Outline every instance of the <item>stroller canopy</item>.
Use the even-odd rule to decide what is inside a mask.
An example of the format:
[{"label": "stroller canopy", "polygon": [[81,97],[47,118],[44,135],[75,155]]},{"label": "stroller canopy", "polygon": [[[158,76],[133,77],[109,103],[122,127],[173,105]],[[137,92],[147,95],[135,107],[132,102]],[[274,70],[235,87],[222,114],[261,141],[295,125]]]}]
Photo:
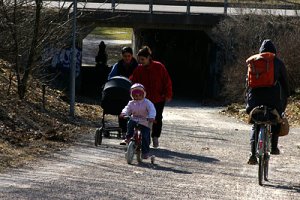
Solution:
[{"label": "stroller canopy", "polygon": [[125,107],[130,99],[131,99],[130,94],[131,81],[127,78],[122,76],[115,76],[108,80],[105,84],[102,93],[101,107],[102,107],[104,114],[119,115],[124,107]]}]

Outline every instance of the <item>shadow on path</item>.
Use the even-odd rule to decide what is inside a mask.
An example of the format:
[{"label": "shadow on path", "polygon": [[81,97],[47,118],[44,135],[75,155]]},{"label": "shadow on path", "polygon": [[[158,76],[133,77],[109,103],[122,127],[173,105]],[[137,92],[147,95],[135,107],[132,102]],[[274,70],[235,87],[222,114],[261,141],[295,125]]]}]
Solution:
[{"label": "shadow on path", "polygon": [[[200,162],[211,163],[217,162],[219,161],[218,159],[202,156],[189,154],[177,152],[165,149],[152,149],[151,152],[155,155],[156,159],[159,158],[170,159],[179,158],[191,160],[195,160]],[[146,160],[142,161],[144,162],[138,164],[137,166],[142,167],[151,168],[155,170],[168,171],[176,173],[185,174],[191,174],[193,173],[187,170],[183,170],[183,167],[181,166],[167,167],[160,165],[159,165],[154,162],[154,164],[152,164],[150,163],[150,159]]]},{"label": "shadow on path", "polygon": [[300,185],[299,183],[296,187],[295,183],[291,183],[289,184],[281,182],[269,181],[271,182],[266,182],[265,181],[264,186],[267,187],[275,189],[280,189],[285,190],[294,191],[298,193],[300,193]]},{"label": "shadow on path", "polygon": [[154,163],[155,164],[146,163],[151,161],[146,160],[148,161],[142,161],[144,162],[140,163],[137,165],[136,166],[140,167],[151,168],[155,170],[163,171],[167,171],[181,174],[192,174],[192,172],[190,172],[187,170],[183,170],[178,168],[177,170],[175,167],[167,167],[159,165]]},{"label": "shadow on path", "polygon": [[158,148],[160,149],[154,149],[153,148],[152,153],[153,151],[156,157],[164,158],[168,159],[177,157],[178,158],[186,159],[191,160],[195,160],[201,162],[210,163],[219,162],[220,160],[214,158],[203,156],[190,154],[173,151],[165,149]]}]

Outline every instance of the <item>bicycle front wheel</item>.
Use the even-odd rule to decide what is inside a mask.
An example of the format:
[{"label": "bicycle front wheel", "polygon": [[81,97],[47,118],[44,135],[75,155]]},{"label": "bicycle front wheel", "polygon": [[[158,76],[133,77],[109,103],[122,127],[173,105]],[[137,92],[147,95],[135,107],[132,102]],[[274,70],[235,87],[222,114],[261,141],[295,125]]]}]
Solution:
[{"label": "bicycle front wheel", "polygon": [[142,162],[142,156],[141,149],[138,149],[136,152],[137,160],[139,163]]},{"label": "bicycle front wheel", "polygon": [[259,163],[258,161],[259,166],[258,167],[258,179],[259,185],[262,185],[263,176],[264,168],[264,163],[263,156],[260,155],[259,158]]},{"label": "bicycle front wheel", "polygon": [[101,128],[96,130],[95,137],[95,146],[101,145],[102,141],[102,135],[103,129],[101,126]]},{"label": "bicycle front wheel", "polygon": [[128,146],[127,149],[127,150],[125,154],[126,160],[128,164],[131,164],[133,160],[134,156],[135,148],[135,142],[133,141],[131,141]]}]

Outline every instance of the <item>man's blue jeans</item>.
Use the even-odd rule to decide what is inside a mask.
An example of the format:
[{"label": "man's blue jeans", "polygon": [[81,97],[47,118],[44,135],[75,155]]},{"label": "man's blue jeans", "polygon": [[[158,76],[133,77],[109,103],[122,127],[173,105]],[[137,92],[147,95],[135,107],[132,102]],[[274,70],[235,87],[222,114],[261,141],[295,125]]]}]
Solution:
[{"label": "man's blue jeans", "polygon": [[[143,125],[139,125],[141,131],[142,137],[142,154],[148,154],[150,151],[150,128]],[[136,125],[138,123],[132,120],[129,120],[127,126],[127,131],[126,138],[129,139],[133,136],[134,132],[134,128]]]},{"label": "man's blue jeans", "polygon": [[[272,125],[271,128],[272,135],[271,138],[271,147],[272,149],[276,149],[278,145],[278,136],[280,129],[280,124],[276,124],[278,125]],[[254,153],[255,153],[255,138],[257,141],[258,137],[258,132],[260,128],[260,126],[258,125],[254,125],[254,124],[252,125],[250,141],[251,147],[251,152]]]}]

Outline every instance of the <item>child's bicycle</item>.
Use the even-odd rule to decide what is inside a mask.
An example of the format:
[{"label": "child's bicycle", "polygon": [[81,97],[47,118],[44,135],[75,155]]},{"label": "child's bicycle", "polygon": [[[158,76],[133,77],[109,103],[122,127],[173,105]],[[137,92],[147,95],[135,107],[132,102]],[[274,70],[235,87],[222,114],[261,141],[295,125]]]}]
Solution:
[{"label": "child's bicycle", "polygon": [[[280,122],[281,119],[279,114],[278,113],[275,109],[268,108],[267,106],[260,106],[255,108],[251,111],[250,115],[252,122],[254,122],[256,132],[255,135],[255,146],[257,147],[256,151],[256,155],[258,159],[258,179],[259,185],[263,185],[263,180],[268,181],[269,164],[270,156],[271,131],[271,125],[274,125]],[[258,127],[260,127],[259,129],[258,131]]]},{"label": "child's bicycle", "polygon": [[[134,129],[134,133],[130,140],[128,145],[126,149],[125,156],[126,160],[128,164],[132,164],[134,157],[135,153],[138,163],[142,162],[142,135],[140,126],[141,126],[138,121],[136,122]],[[151,157],[151,163],[154,164],[155,158],[155,157],[153,154]],[[129,116],[127,116],[124,118],[131,119],[131,117]]]}]

